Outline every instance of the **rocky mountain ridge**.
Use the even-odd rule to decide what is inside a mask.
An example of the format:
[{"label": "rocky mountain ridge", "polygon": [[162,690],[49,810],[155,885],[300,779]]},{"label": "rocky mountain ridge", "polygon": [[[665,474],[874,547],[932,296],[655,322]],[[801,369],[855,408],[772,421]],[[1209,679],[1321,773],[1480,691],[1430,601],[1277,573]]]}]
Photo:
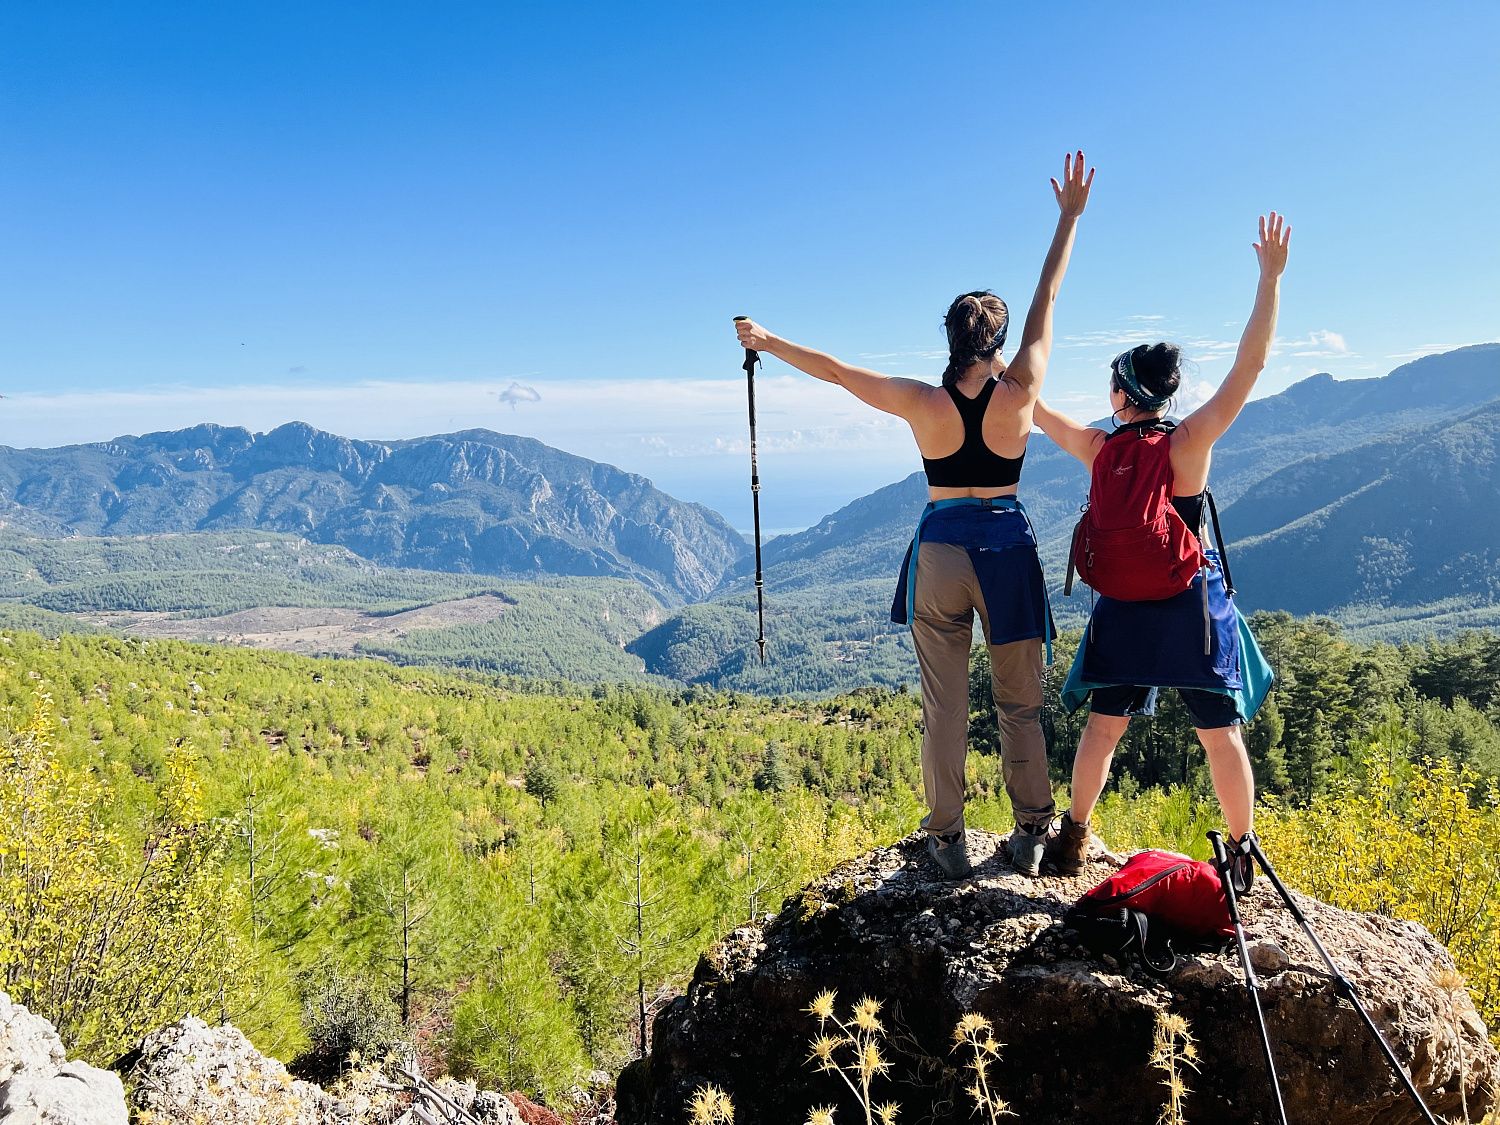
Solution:
[{"label": "rocky mountain ridge", "polygon": [[543,574],[631,577],[670,603],[699,598],[711,592],[749,548],[718,512],[673,499],[639,476],[552,448],[532,439],[478,430],[391,442],[349,439],[294,421],[263,434],[211,424],[58,449],[0,449],[0,518],[30,534],[132,535],[251,528],[297,534],[315,542],[341,545],[363,557],[390,566],[517,576]]}]

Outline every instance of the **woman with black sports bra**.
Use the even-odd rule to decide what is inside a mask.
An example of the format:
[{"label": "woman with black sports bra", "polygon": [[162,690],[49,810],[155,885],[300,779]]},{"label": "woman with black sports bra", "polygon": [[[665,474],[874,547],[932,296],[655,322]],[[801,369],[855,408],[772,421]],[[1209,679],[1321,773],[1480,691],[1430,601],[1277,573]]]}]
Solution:
[{"label": "woman with black sports bra", "polygon": [[1052,343],[1053,309],[1093,178],[1080,151],[1065,158],[1063,182],[1051,181],[1061,214],[1013,361],[1002,357],[1009,317],[1005,303],[988,291],[969,292],[954,300],[945,318],[950,355],[940,388],[919,380],[887,377],[776,337],[750,320],[736,323],[740,345],[775,356],[819,379],[838,384],[873,407],[901,417],[910,425],[927,471],[930,497],[900,576],[892,618],[911,627],[920,670],[924,724],[922,767],[928,814],[923,821],[931,854],[948,877],[961,878],[969,872],[963,814],[967,741],[969,656],[976,610],[989,648],[1006,786],[1016,822],[1008,850],[1016,868],[1036,875],[1054,808],[1042,728],[1042,649],[1052,633],[1034,534],[1015,492]]}]

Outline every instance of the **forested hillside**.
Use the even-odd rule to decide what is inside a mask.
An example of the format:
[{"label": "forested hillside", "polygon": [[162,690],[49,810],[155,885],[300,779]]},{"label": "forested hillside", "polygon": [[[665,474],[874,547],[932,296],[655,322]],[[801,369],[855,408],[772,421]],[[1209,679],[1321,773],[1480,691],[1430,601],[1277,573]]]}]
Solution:
[{"label": "forested hillside", "polygon": [[401,663],[448,665],[521,676],[578,682],[648,680],[642,660],[624,651],[625,643],[660,621],[662,605],[637,583],[619,579],[550,578],[529,582],[502,578],[382,567],[337,546],[266,532],[207,532],[134,537],[40,538],[0,531],[0,623],[47,632],[111,630],[127,635],[215,641],[305,653],[377,655]]},{"label": "forested hillside", "polygon": [[[307,1075],[327,1074],[349,1051],[376,1052],[411,1041],[437,1063],[503,1087],[555,1092],[593,1065],[613,1069],[639,1050],[639,1007],[654,1011],[715,937],[847,856],[912,831],[919,817],[917,699],[877,688],[822,702],[776,701],[699,689],[544,689],[507,681],[175,642],[10,632],[0,636],[0,702],[8,729],[0,771],[0,988],[51,1018],[85,1057],[108,1062],[139,1034],[187,1011],[226,1016]],[[1350,644],[1333,625],[1276,616],[1258,622],[1281,683],[1248,742],[1284,839],[1342,821],[1344,802],[1376,801],[1352,827],[1399,834],[1433,812],[1410,801],[1458,799],[1474,820],[1461,884],[1453,867],[1411,862],[1412,882],[1393,881],[1385,909],[1428,921],[1453,948],[1493,1026],[1500,1004],[1493,950],[1500,923],[1490,871],[1500,831],[1488,781],[1500,773],[1500,638],[1487,634],[1405,649]],[[1115,846],[1154,844],[1201,853],[1215,814],[1187,718],[1170,702],[1154,723],[1135,723],[1117,759],[1115,789],[1100,809],[1100,831]],[[1009,823],[993,756],[972,755],[970,824],[1003,830]],[[1078,725],[1051,706],[1046,719],[1059,780]],[[994,749],[982,659],[975,671],[975,746]]]}]

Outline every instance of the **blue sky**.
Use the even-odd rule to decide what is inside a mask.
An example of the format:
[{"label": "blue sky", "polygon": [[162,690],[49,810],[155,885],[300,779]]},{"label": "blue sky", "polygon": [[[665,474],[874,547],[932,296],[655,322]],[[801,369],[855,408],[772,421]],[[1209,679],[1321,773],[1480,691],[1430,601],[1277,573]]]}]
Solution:
[{"label": "blue sky", "polygon": [[[1252,295],[1254,216],[1276,206],[1296,227],[1277,354],[1261,385],[1269,393],[1319,369],[1350,378],[1384,374],[1405,357],[1500,336],[1495,107],[1500,104],[1500,7],[1477,4],[1052,5],[839,3],[808,5],[61,4],[6,5],[0,29],[0,443],[51,444],[211,420],[263,428],[297,417],[357,437],[394,437],[476,426],[524,433],[636,471],[744,521],[742,384],[728,318],[746,311],[776,331],[897,374],[934,375],[942,368],[940,315],[955,292],[988,285],[1023,310],[1056,214],[1047,183],[1067,147],[1083,145],[1100,171],[1061,304],[1048,397],[1088,415],[1102,402],[1102,362],[1124,342],[1159,335],[1186,343],[1200,394],[1222,375]],[[771,363],[760,396],[767,522],[796,527],[917,464],[904,429]]]}]

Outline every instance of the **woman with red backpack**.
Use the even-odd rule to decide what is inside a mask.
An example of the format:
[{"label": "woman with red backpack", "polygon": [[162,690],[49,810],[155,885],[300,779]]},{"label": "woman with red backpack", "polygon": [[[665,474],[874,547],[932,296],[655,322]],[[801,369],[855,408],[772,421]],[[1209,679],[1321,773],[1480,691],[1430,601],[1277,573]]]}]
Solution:
[{"label": "woman with red backpack", "polygon": [[[1270,670],[1236,607],[1226,559],[1209,544],[1206,515],[1214,511],[1207,483],[1214,444],[1237,418],[1267,361],[1274,334],[1281,276],[1286,264],[1291,229],[1274,211],[1260,220],[1260,239],[1254,246],[1261,270],[1255,303],[1231,370],[1214,396],[1176,425],[1163,416],[1180,384],[1180,350],[1165,342],[1124,351],[1111,364],[1110,400],[1118,427],[1111,433],[1081,424],[1038,403],[1033,414],[1039,427],[1063,449],[1092,470],[1089,504],[1075,531],[1070,562],[1099,595],[1063,692],[1063,704],[1073,711],[1089,701],[1090,715],[1075,756],[1070,808],[1046,846],[1045,863],[1060,874],[1077,874],[1088,854],[1090,814],[1107,780],[1112,754],[1133,715],[1152,715],[1159,688],[1177,688],[1208,757],[1212,780],[1234,844],[1242,844],[1253,827],[1254,778],[1240,728],[1258,709],[1270,685]],[[1248,879],[1248,861],[1237,862],[1241,879]]]}]

